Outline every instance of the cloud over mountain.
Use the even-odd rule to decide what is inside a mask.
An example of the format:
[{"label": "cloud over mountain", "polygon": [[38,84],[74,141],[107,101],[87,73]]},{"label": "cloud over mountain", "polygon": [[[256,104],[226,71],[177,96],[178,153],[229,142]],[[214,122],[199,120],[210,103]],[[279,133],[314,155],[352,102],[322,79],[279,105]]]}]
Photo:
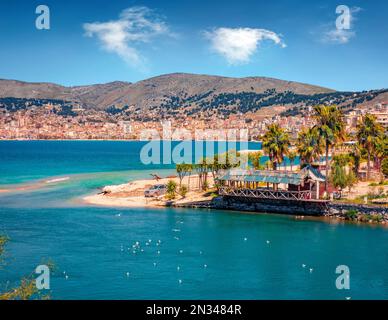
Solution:
[{"label": "cloud over mountain", "polygon": [[272,31],[264,29],[246,28],[218,28],[211,31],[205,32],[205,37],[210,40],[212,49],[226,59],[228,63],[232,65],[248,63],[256,52],[261,43],[266,40],[270,40],[284,48],[286,45],[278,34]]}]

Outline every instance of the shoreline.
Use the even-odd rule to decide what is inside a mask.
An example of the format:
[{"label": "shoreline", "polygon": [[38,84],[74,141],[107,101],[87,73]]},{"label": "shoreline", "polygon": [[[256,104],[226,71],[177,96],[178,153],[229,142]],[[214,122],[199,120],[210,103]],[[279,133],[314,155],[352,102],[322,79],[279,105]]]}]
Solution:
[{"label": "shoreline", "polygon": [[[153,179],[134,180],[124,184],[107,186],[103,187],[101,192],[83,197],[82,201],[87,204],[91,205],[134,208],[147,208],[168,207],[178,205],[186,205],[188,206],[199,201],[208,201],[212,199],[211,195],[204,196],[203,192],[198,192],[198,175],[192,175],[189,177],[185,176],[182,180],[182,185],[188,186],[188,191],[184,198],[178,194],[176,195],[176,199],[170,200],[165,199],[164,196],[146,198],[144,195],[144,191],[150,187],[157,184],[167,184],[170,179],[176,182],[178,191],[179,191],[179,178],[176,176],[168,176],[159,180]],[[212,182],[212,178],[209,177],[209,182]]]},{"label": "shoreline", "polygon": [[88,205],[110,207],[135,208],[165,208],[169,207],[180,208],[205,209],[214,210],[222,210],[255,214],[278,214],[294,216],[295,220],[302,220],[306,218],[316,218],[326,222],[344,221],[364,225],[379,225],[388,226],[388,208],[383,206],[374,205],[348,204],[333,202],[329,204],[329,208],[327,212],[321,214],[313,213],[311,214],[294,211],[294,207],[289,205],[274,203],[271,205],[283,209],[279,211],[268,209],[268,204],[262,203],[256,203],[256,206],[248,205],[241,202],[227,201],[211,192],[212,191],[198,191],[198,175],[183,178],[182,184],[191,186],[186,196],[182,197],[178,194],[174,200],[168,200],[163,196],[152,198],[148,198],[144,197],[144,191],[153,185],[158,184],[165,184],[170,180],[174,180],[179,187],[179,179],[175,176],[171,176],[158,180],[160,181],[150,179],[136,180],[120,185],[105,186],[100,193],[86,196],[82,198],[82,202]]}]

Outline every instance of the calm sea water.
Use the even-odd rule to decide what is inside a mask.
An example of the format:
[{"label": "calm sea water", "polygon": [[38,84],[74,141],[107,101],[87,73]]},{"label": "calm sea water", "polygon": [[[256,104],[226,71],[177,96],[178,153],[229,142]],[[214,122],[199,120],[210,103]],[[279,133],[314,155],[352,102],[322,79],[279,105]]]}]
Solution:
[{"label": "calm sea water", "polygon": [[[155,165],[151,167],[142,165],[139,160],[139,152],[143,144],[138,142],[62,141],[4,142],[0,143],[0,189],[11,189],[9,193],[0,193],[0,233],[8,235],[11,240],[6,249],[5,264],[0,269],[0,291],[17,283],[20,278],[31,273],[42,261],[53,260],[57,268],[51,279],[51,297],[57,299],[279,299],[388,299],[388,229],[347,223],[329,223],[318,220],[295,220],[290,216],[184,209],[139,209],[101,208],[83,205],[80,198],[107,184],[124,182],[133,179],[148,177],[153,171],[165,176],[172,172],[172,166]],[[350,269],[350,290],[338,290],[335,285],[337,265],[347,265]],[[132,247],[138,241],[140,246]]]}]

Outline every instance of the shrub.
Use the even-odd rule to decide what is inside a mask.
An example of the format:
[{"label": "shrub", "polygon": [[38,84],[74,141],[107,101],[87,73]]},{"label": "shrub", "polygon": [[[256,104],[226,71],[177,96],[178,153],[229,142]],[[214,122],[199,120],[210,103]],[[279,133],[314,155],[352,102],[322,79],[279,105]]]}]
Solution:
[{"label": "shrub", "polygon": [[166,197],[171,200],[174,199],[175,199],[176,195],[177,183],[175,181],[171,180],[169,180],[167,184],[167,188]]},{"label": "shrub", "polygon": [[186,185],[181,185],[179,189],[179,193],[184,199],[188,191],[188,189]]},{"label": "shrub", "polygon": [[383,221],[383,219],[381,215],[375,214],[376,215],[371,215],[371,218],[372,222],[379,223]]},{"label": "shrub", "polygon": [[345,219],[348,220],[356,220],[358,216],[358,211],[354,209],[351,209],[345,212]]},{"label": "shrub", "polygon": [[369,222],[370,219],[371,221],[371,215],[369,214],[364,214],[366,215],[361,215],[360,220],[363,222]]},{"label": "shrub", "polygon": [[381,215],[375,214],[366,214],[362,216],[361,219],[362,222],[367,222],[378,223],[382,222],[383,219]]},{"label": "shrub", "polygon": [[218,189],[222,186],[222,184],[219,180],[215,180],[214,185],[215,188]]},{"label": "shrub", "polygon": [[251,162],[254,169],[259,170],[263,168],[263,167],[261,164],[261,159],[263,155],[264,154],[260,151],[255,151],[257,152],[250,153],[248,154],[248,158],[250,162]]}]

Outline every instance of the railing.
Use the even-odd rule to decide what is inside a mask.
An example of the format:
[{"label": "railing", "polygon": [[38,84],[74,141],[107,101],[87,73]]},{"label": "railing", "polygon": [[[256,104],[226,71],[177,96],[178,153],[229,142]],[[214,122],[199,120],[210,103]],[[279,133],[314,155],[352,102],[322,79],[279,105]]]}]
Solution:
[{"label": "railing", "polygon": [[219,188],[219,195],[230,196],[263,199],[289,200],[306,201],[313,199],[311,191],[290,191],[276,190],[278,191],[267,189],[236,189],[224,186]]}]

